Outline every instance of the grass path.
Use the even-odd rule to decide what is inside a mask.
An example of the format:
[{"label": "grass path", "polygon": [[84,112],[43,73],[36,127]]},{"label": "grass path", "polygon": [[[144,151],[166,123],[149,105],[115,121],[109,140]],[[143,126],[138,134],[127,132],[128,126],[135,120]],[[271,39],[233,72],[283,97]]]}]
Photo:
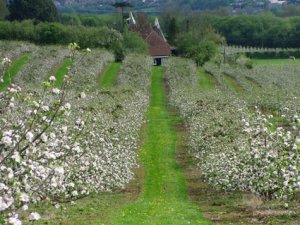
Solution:
[{"label": "grass path", "polygon": [[245,78],[251,87],[256,88],[262,88],[262,86],[258,83],[260,82],[258,82],[254,79],[249,77],[245,77]]},{"label": "grass path", "polygon": [[228,75],[224,74],[224,80],[226,84],[230,90],[239,94],[243,94],[244,93],[244,89],[242,87],[238,82],[237,80],[232,77]]},{"label": "grass path", "polygon": [[71,67],[72,63],[72,60],[69,58],[65,58],[61,65],[58,68],[55,72],[56,81],[55,84],[56,87],[61,87],[63,83],[64,79],[64,77],[68,72],[68,68]]},{"label": "grass path", "polygon": [[132,225],[143,225],[141,224],[162,225],[211,224],[203,218],[199,209],[190,202],[187,192],[184,175],[182,170],[175,159],[175,153],[178,137],[175,129],[174,124],[179,118],[171,115],[168,111],[163,83],[163,72],[161,67],[154,67],[152,77],[152,97],[150,106],[147,113],[147,117],[148,123],[145,132],[145,139],[142,147],[141,158],[144,167],[145,173],[144,190],[140,199],[120,212],[113,222],[113,224]]},{"label": "grass path", "polygon": [[109,88],[113,86],[116,80],[116,78],[121,68],[121,63],[112,63],[105,71],[103,77],[101,77],[102,79],[100,81],[100,87],[103,88]]},{"label": "grass path", "polygon": [[294,65],[300,65],[300,60],[298,59],[294,60],[296,61],[289,59],[253,59],[254,65],[254,66],[257,65],[275,66]]},{"label": "grass path", "polygon": [[199,71],[199,78],[200,86],[202,90],[209,90],[213,89],[216,85],[216,82],[213,77],[205,72],[203,68],[200,68]]},{"label": "grass path", "polygon": [[27,53],[21,56],[11,64],[7,71],[4,73],[4,77],[3,78],[4,82],[2,83],[0,83],[0,91],[3,90],[8,87],[16,74],[21,70],[24,65],[28,63],[31,59],[31,54]]}]

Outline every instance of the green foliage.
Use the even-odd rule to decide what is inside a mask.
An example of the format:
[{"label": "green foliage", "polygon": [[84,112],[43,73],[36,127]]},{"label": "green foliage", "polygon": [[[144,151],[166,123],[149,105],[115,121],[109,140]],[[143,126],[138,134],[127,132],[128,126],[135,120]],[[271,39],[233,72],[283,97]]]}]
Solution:
[{"label": "green foliage", "polygon": [[78,43],[80,47],[85,48],[89,47],[92,48],[104,48],[115,51],[119,50],[122,51],[122,45],[123,39],[121,34],[115,30],[105,27],[97,28],[95,27],[91,28],[80,26],[67,26],[57,23],[40,23],[36,25],[31,21],[14,22],[4,21],[0,21],[0,39],[9,40],[17,40],[28,41],[40,44],[61,44],[66,45],[72,42]]},{"label": "green foliage", "polygon": [[72,32],[70,28],[57,23],[39,23],[35,28],[37,38],[38,38],[36,41],[42,44],[55,44],[57,43],[61,44],[71,43],[74,37],[72,34]]},{"label": "green foliage", "polygon": [[121,63],[112,63],[105,72],[103,76],[103,78],[100,83],[100,87],[102,88],[106,88],[107,89],[113,86],[114,85],[118,74],[121,68]]},{"label": "green foliage", "polygon": [[0,20],[5,18],[8,14],[8,12],[6,0],[0,0]]},{"label": "green foliage", "polygon": [[115,55],[115,58],[116,62],[122,62],[126,54],[132,53],[145,54],[146,54],[148,50],[148,46],[144,41],[137,33],[129,31],[126,28],[123,34],[122,39],[120,42],[114,44],[112,48],[113,51]]},{"label": "green foliage", "polygon": [[[180,34],[180,35],[177,41],[179,50],[179,53],[186,57],[188,57],[194,59],[197,64],[198,65],[202,65],[206,62],[210,60],[217,52],[217,47],[216,40],[217,42],[217,36],[213,31],[208,29],[207,32],[200,31],[196,30],[185,33]],[[212,37],[215,36],[214,38],[209,38],[207,37]],[[216,41],[212,41],[215,39]]]},{"label": "green foliage", "polygon": [[124,34],[124,38],[118,31],[109,28],[105,26],[101,27],[95,27],[75,26],[65,25],[58,23],[47,23],[49,22],[35,24],[29,20],[19,22],[15,21],[11,22],[7,21],[0,21],[0,39],[9,40],[15,40],[28,41],[40,44],[57,44],[66,45],[73,42],[77,42],[81,48],[104,48],[114,52],[116,61],[122,61],[126,53],[138,53],[143,54],[147,53],[148,46],[138,34],[127,30]]},{"label": "green foliage", "polygon": [[176,39],[176,37],[179,31],[179,28],[177,20],[175,17],[172,17],[169,24],[167,31],[167,35],[168,41],[170,44],[174,44]]},{"label": "green foliage", "polygon": [[104,26],[104,25],[103,21],[99,20],[95,17],[93,16],[89,16],[91,17],[85,16],[87,17],[82,17],[80,20],[82,25],[84,26],[91,27]]},{"label": "green foliage", "polygon": [[233,67],[239,67],[244,69],[245,68],[252,69],[253,67],[253,60],[247,57],[243,54],[236,54],[226,57],[226,63]]},{"label": "green foliage", "polygon": [[170,44],[177,46],[177,53],[181,56],[191,58],[199,65],[202,65],[213,57],[217,52],[217,45],[226,43],[224,39],[220,34],[218,34],[212,26],[211,17],[206,15],[200,14],[195,14],[187,17],[179,16],[175,16],[176,12],[168,11],[163,17],[162,23],[164,28],[167,32],[167,37]]},{"label": "green foliage", "polygon": [[[197,13],[190,15],[180,14],[180,9],[171,9],[162,15],[162,21],[163,29],[166,33],[171,44],[172,44],[172,35],[170,35],[169,29],[172,17],[176,17],[176,18],[180,33],[175,37],[182,39],[182,36],[188,35],[187,32],[193,31],[195,36],[194,40],[200,39],[198,37],[201,32],[203,37],[205,33],[209,36],[207,39],[215,41],[216,43],[225,42],[225,38],[229,45],[242,46],[249,46],[266,48],[300,48],[300,43],[299,39],[300,33],[300,16],[284,18],[274,16],[271,12],[253,15],[223,16],[217,16],[207,12]],[[211,32],[210,30],[214,30],[216,32]],[[225,37],[223,41],[221,36]]]},{"label": "green foliage", "polygon": [[274,51],[256,52],[246,52],[246,56],[250,58],[259,59],[287,59],[291,56],[293,56],[296,58],[300,58],[300,51],[296,51],[282,50],[278,50],[274,49]]},{"label": "green foliage", "polygon": [[34,26],[32,21],[28,20],[24,20],[26,21],[19,22],[15,21],[13,22],[5,21],[1,21],[0,24],[0,39],[5,40],[16,40],[33,41],[33,42],[38,40],[39,38],[37,37],[36,30],[36,26]]},{"label": "green foliage", "polygon": [[[117,31],[106,27],[98,28],[87,28],[81,27],[81,28],[77,30],[83,34],[78,34],[79,38],[79,45],[82,46],[89,47],[87,46],[95,47],[100,47],[109,49],[113,49],[118,47],[121,45],[123,38],[121,34]],[[91,45],[92,42],[92,46]]]},{"label": "green foliage", "polygon": [[0,83],[0,90],[3,90],[7,88],[10,84],[14,77],[22,68],[25,65],[31,60],[31,55],[26,53],[27,54],[24,54],[14,61],[5,72],[3,77],[4,81],[3,83]]},{"label": "green foliage", "polygon": [[202,10],[213,9],[221,7],[227,6],[233,1],[231,0],[179,0],[174,3],[174,0],[168,0],[170,1],[166,1],[168,5],[176,4],[178,7],[182,8],[184,7],[189,8],[193,10]]},{"label": "green foliage", "polygon": [[148,46],[147,44],[138,33],[125,30],[123,37],[124,38],[123,43],[125,53],[137,53],[146,54],[148,50]]},{"label": "green foliage", "polygon": [[240,67],[244,67],[248,69],[252,69],[253,67],[253,60],[252,60],[244,55],[245,54],[236,54],[234,55],[226,61],[230,64],[235,65],[239,65]]},{"label": "green foliage", "polygon": [[300,33],[299,31],[300,25],[300,17],[282,18],[276,17],[271,14],[263,14],[251,16],[247,15],[223,17],[213,17],[212,21],[214,28],[226,37],[228,44],[233,45],[253,46],[260,47],[267,47],[274,48],[281,47],[296,48],[300,47],[299,37]]},{"label": "green foliage", "polygon": [[62,24],[69,25],[78,25],[76,26],[82,25],[82,22],[77,14],[64,14],[60,15],[60,21]]},{"label": "green foliage", "polygon": [[57,10],[52,0],[13,0],[15,1],[10,1],[9,8],[9,13],[10,11],[9,18],[11,20],[20,20],[33,19],[39,21],[49,21],[49,22],[57,20],[58,16]]},{"label": "green foliage", "polygon": [[68,13],[64,13],[60,15],[60,22],[65,25],[81,25],[89,27],[100,27],[107,26],[112,28],[116,28],[116,23],[115,25],[117,19],[115,14],[102,15],[96,14],[80,14]]},{"label": "green foliage", "polygon": [[0,224],[5,224],[4,216],[0,214]]},{"label": "green foliage", "polygon": [[194,59],[197,65],[201,65],[201,66],[206,62],[210,60],[217,52],[218,51],[217,46],[213,41],[208,40],[204,40],[194,47],[190,49],[190,57]]},{"label": "green foliage", "polygon": [[120,8],[133,7],[133,5],[127,2],[117,2],[111,5],[116,8]]},{"label": "green foliage", "polygon": [[115,58],[116,63],[117,62],[121,62],[123,61],[125,57],[124,50],[122,45],[117,45],[119,46],[114,46],[113,49],[114,54]]},{"label": "green foliage", "polygon": [[285,5],[281,7],[277,7],[273,9],[272,10],[272,11],[276,16],[285,17],[300,16],[300,6],[298,5],[292,4],[288,4],[286,5]]}]

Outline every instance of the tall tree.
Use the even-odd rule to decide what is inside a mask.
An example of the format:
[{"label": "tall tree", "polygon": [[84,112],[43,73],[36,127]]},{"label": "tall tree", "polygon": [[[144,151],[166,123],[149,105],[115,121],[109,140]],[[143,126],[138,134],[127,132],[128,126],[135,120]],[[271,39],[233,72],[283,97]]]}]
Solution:
[{"label": "tall tree", "polygon": [[7,4],[6,0],[0,0],[0,19],[4,19],[8,14]]},{"label": "tall tree", "polygon": [[168,33],[168,40],[170,44],[174,44],[175,42],[176,36],[179,31],[179,29],[177,21],[175,17],[172,17],[170,21],[170,23],[167,31]]},{"label": "tall tree", "polygon": [[8,9],[9,7],[9,19],[12,20],[17,20],[34,19],[38,21],[56,21],[58,17],[57,9],[52,0],[9,0]]},{"label": "tall tree", "polygon": [[133,7],[133,5],[127,2],[117,2],[112,5],[112,6],[116,8],[120,8],[121,9],[122,23],[122,33],[124,30],[124,23],[125,25],[124,16],[124,10],[125,8],[129,8]]}]

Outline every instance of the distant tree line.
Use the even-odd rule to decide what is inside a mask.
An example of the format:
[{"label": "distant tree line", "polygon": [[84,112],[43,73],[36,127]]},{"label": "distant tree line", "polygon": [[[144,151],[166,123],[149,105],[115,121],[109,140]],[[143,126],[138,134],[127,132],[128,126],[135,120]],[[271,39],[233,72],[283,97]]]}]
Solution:
[{"label": "distant tree line", "polygon": [[234,0],[178,0],[174,2],[174,0],[167,0],[166,2],[165,0],[165,5],[168,6],[175,5],[180,8],[184,8],[194,10],[204,10],[215,9],[221,7],[227,7]]},{"label": "distant tree line", "polygon": [[33,19],[37,21],[43,21],[41,22],[49,21],[47,22],[57,21],[58,17],[58,13],[55,5],[54,4],[53,0],[9,0],[7,5],[9,12],[8,19],[11,20],[20,20]]},{"label": "distant tree line", "polygon": [[283,48],[300,48],[300,17],[280,18],[270,14],[260,14],[262,15],[251,16],[247,15],[224,17],[214,17],[211,19],[212,25],[216,30],[226,38],[228,44],[233,45],[253,46],[258,47]]},{"label": "distant tree line", "polygon": [[[251,46],[256,47],[281,48],[300,48],[300,16],[285,18],[275,16],[270,13],[266,13],[255,15],[223,16],[217,16],[205,13],[195,14],[191,16],[180,16],[164,15],[162,18],[162,23],[168,39],[170,43],[175,45],[180,46],[182,42],[182,38],[187,38],[190,32],[195,32],[200,33],[206,31],[208,36],[215,32],[214,36],[225,37],[224,43],[231,45]],[[215,39],[209,38],[209,40],[214,40],[215,43],[221,42]],[[208,33],[206,28],[210,28]]]},{"label": "distant tree line", "polygon": [[115,27],[120,24],[115,24],[116,18],[116,16],[112,15],[106,15],[86,14],[75,14],[69,13],[67,14],[60,14],[59,17],[59,22],[66,25],[73,25],[75,26],[80,25],[88,27],[100,27],[104,26]]},{"label": "distant tree line", "polygon": [[96,28],[90,28],[82,26],[68,26],[53,22],[43,22],[36,24],[30,20],[25,20],[20,22],[16,21],[11,22],[9,21],[0,21],[0,39],[9,40],[13,40],[26,41],[33,42],[37,44],[67,44],[73,42],[77,42],[80,46],[85,47],[95,47],[111,49],[115,46],[119,45],[119,43],[122,39],[122,35],[118,32],[112,29],[106,27]]},{"label": "distant tree line", "polygon": [[0,40],[11,40],[26,41],[44,45],[45,44],[57,44],[66,45],[72,42],[77,42],[81,48],[104,48],[112,51],[116,54],[116,59],[121,60],[127,52],[143,53],[147,53],[147,46],[141,37],[137,34],[128,31],[122,35],[122,34],[115,30],[107,27],[100,27],[68,26],[59,23],[51,22],[41,22],[37,24],[30,20],[25,20],[20,22],[16,21],[11,22],[9,21],[0,21]]},{"label": "distant tree line", "polygon": [[[148,48],[147,44],[143,40],[138,34],[127,31],[122,34],[117,30],[107,26],[106,22],[101,21],[98,16],[70,15],[59,15],[55,6],[52,0],[10,0],[8,5],[6,5],[6,0],[0,0],[0,13],[2,21],[0,21],[0,39],[5,40],[12,40],[27,41],[39,44],[59,44],[66,45],[72,42],[77,42],[81,48],[104,48],[114,52],[117,60],[121,60],[127,52],[146,53]],[[9,20],[2,20],[5,18]]]},{"label": "distant tree line", "polygon": [[165,31],[168,41],[171,45],[175,46],[177,50],[177,54],[180,56],[194,59],[197,65],[202,65],[209,60],[215,56],[218,52],[218,46],[226,43],[224,37],[216,32],[211,23],[211,22],[206,20],[206,17],[198,15],[188,16],[176,15],[172,13],[166,13],[161,17],[163,30]]}]

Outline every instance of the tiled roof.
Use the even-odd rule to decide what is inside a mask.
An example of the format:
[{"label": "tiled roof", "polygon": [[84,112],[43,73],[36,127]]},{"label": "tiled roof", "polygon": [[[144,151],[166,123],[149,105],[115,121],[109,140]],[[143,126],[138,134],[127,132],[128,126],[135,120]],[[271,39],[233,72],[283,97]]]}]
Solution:
[{"label": "tiled roof", "polygon": [[171,48],[169,44],[165,42],[163,38],[158,35],[155,31],[152,31],[145,40],[149,45],[149,55],[154,56],[170,56],[171,54]]},{"label": "tiled roof", "polygon": [[171,54],[171,46],[159,35],[160,29],[159,32],[149,24],[145,15],[143,14],[139,14],[137,18],[137,24],[133,24],[129,25],[129,30],[130,30],[134,32],[138,32],[148,44],[149,46],[149,55],[154,56],[170,56]]}]

